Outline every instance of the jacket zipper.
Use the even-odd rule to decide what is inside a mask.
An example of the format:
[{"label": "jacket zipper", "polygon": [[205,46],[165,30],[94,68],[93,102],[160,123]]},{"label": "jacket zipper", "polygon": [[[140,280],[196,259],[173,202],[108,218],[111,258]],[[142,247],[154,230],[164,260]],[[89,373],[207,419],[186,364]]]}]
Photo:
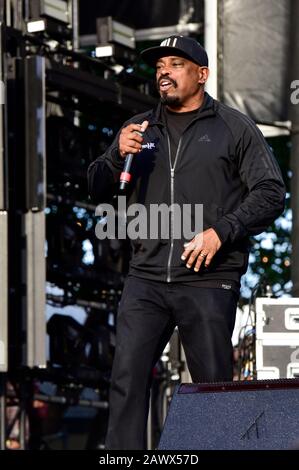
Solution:
[{"label": "jacket zipper", "polygon": [[171,202],[171,208],[170,231],[170,238],[171,240],[167,266],[167,282],[171,282],[171,264],[173,252],[174,244],[174,214],[173,210],[174,198],[174,176],[175,168],[177,161],[181,145],[181,138],[180,138],[177,149],[175,157],[173,167],[171,161],[171,151],[169,135],[167,132],[168,151],[170,170],[170,174],[171,178],[170,182]]}]

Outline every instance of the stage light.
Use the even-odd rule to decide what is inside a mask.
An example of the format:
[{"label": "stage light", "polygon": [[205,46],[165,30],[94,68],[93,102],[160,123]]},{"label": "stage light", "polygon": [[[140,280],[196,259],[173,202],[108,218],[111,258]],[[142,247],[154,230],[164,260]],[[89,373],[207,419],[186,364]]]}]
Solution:
[{"label": "stage light", "polygon": [[27,22],[27,32],[32,34],[39,33],[43,33],[47,38],[64,39],[70,39],[71,35],[71,29],[65,24],[54,19],[50,18],[35,18],[37,19],[32,19]]},{"label": "stage light", "polygon": [[103,44],[114,43],[127,47],[131,49],[135,49],[135,30],[125,25],[114,20],[110,16],[108,17],[97,18],[97,40],[99,45]]},{"label": "stage light", "polygon": [[30,33],[34,33],[38,32],[45,31],[46,27],[46,21],[42,19],[37,19],[39,20],[32,20],[28,22],[27,23],[27,32]]},{"label": "stage light", "polygon": [[43,1],[31,0],[29,4],[29,13],[27,23],[26,21],[27,32],[31,34],[43,33],[46,39],[53,38],[60,41],[63,39],[70,40],[72,36],[72,10],[71,1],[57,0],[45,0]]},{"label": "stage light", "polygon": [[95,49],[95,56],[98,58],[108,57],[112,57],[114,54],[114,49],[113,45],[108,45],[104,46],[97,46]]},{"label": "stage light", "polygon": [[97,18],[97,33],[96,37],[97,43],[93,52],[93,55],[98,58],[105,58],[110,59],[110,63],[129,65],[135,62],[136,58],[135,45],[135,30],[112,19],[112,17],[105,17],[101,18]]},{"label": "stage light", "polygon": [[136,52],[133,50],[123,46],[116,44],[107,44],[103,45],[97,45],[94,51],[94,56],[98,58],[105,58],[110,59],[110,63],[121,64],[127,67],[132,64],[136,61]]}]

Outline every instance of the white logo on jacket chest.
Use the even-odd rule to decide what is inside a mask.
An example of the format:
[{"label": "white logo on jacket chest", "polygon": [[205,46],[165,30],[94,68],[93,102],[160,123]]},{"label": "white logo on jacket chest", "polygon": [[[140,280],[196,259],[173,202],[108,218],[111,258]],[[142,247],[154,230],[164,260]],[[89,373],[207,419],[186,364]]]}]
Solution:
[{"label": "white logo on jacket chest", "polygon": [[150,143],[143,144],[142,147],[144,149],[148,149],[150,150],[155,148],[155,143],[150,142]]}]

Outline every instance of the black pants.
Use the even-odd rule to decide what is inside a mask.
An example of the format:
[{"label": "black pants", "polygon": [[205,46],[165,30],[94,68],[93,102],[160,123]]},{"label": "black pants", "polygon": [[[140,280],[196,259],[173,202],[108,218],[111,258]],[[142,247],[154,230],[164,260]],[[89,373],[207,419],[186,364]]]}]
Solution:
[{"label": "black pants", "polygon": [[193,382],[232,381],[233,364],[231,336],[233,332],[238,295],[234,292],[222,289],[197,287],[179,284],[169,284],[146,280],[129,276],[126,281],[118,313],[116,345],[116,352],[114,360],[110,393],[110,415],[106,445],[107,449],[144,449],[152,370],[169,340],[175,326],[177,325]]}]

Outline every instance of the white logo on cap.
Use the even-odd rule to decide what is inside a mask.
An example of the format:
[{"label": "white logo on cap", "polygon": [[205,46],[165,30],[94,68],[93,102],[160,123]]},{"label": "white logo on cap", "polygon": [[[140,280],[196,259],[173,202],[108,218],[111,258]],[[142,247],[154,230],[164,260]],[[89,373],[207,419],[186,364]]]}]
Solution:
[{"label": "white logo on cap", "polygon": [[166,46],[175,47],[177,40],[176,36],[175,38],[170,38],[166,39],[161,42],[160,46]]}]

